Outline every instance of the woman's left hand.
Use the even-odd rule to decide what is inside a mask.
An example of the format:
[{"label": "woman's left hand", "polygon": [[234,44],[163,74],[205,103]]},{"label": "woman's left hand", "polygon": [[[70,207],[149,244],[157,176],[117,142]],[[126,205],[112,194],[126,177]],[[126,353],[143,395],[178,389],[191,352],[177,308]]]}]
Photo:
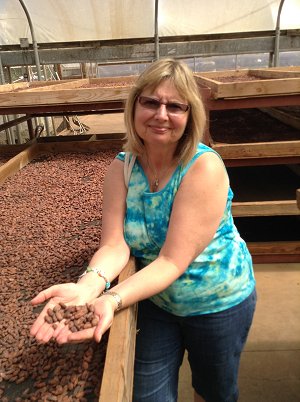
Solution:
[{"label": "woman's left hand", "polygon": [[76,332],[71,332],[69,328],[66,326],[59,332],[55,338],[57,343],[61,344],[68,343],[78,343],[94,339],[98,344],[101,340],[102,336],[111,326],[113,321],[116,304],[111,297],[99,297],[93,302],[95,309],[94,313],[99,320],[97,326],[92,328],[86,329]]}]

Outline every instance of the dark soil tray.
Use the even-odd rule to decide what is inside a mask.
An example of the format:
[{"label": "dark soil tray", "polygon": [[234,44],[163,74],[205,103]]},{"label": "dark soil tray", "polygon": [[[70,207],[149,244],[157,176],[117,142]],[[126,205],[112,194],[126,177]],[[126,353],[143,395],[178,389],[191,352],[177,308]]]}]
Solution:
[{"label": "dark soil tray", "polygon": [[287,165],[268,165],[266,166],[250,166],[228,167],[227,169],[230,179],[231,187],[234,193],[234,201],[238,202],[259,201],[296,200],[296,191],[300,186],[300,176],[291,168]]},{"label": "dark soil tray", "polygon": [[284,106],[275,108],[286,113],[292,116],[297,117],[300,119],[300,106]]},{"label": "dark soil tray", "polygon": [[300,131],[290,126],[285,124],[263,112],[258,109],[241,109],[237,110],[232,110],[210,111],[210,132],[213,142],[225,143],[229,144],[248,143],[263,142],[286,141],[300,140]]},{"label": "dark soil tray", "polygon": [[300,233],[299,229],[300,225],[300,216],[274,216],[270,217],[239,217],[234,219],[235,223],[242,238],[247,242],[267,242],[300,241]]}]

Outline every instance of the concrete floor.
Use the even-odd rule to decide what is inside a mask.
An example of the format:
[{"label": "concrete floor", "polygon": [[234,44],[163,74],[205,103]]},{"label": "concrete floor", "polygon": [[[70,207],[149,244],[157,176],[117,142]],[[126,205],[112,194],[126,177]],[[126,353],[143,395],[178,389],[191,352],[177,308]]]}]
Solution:
[{"label": "concrete floor", "polygon": [[[242,356],[239,380],[240,392],[239,402],[300,402],[300,264],[282,264],[255,264],[255,273],[257,282],[258,302],[253,324]],[[179,394],[178,402],[193,402],[193,392],[191,386],[190,371],[186,358],[180,371]]]}]

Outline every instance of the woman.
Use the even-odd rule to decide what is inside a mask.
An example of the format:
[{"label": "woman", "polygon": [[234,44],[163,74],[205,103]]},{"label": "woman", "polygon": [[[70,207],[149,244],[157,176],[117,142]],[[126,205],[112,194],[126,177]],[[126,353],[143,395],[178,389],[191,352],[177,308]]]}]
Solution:
[{"label": "woman", "polygon": [[[134,162],[127,189],[124,179],[124,153],[120,153],[110,166],[105,180],[101,245],[91,260],[86,274],[75,284],[56,285],[42,292],[31,302],[35,304],[51,299],[32,327],[31,333],[38,341],[47,342],[53,337],[60,343],[80,341],[92,338],[99,342],[103,333],[111,326],[115,311],[139,301],[133,400],[139,402],[169,402],[177,400],[178,372],[186,349],[191,369],[196,402],[232,402],[238,399],[237,379],[240,357],[251,324],[256,302],[255,285],[251,257],[234,224],[231,212],[232,193],[225,167],[219,155],[201,142],[205,124],[205,111],[192,73],[184,63],[170,59],[162,59],[153,63],[138,79],[128,98],[125,111],[127,134],[126,150]],[[93,301],[99,318],[97,327],[72,334],[67,327],[60,326],[55,330],[44,322],[45,310],[61,301],[70,304],[81,304]],[[128,261],[130,254],[136,257],[138,272],[109,291],[102,293],[119,274]]]}]

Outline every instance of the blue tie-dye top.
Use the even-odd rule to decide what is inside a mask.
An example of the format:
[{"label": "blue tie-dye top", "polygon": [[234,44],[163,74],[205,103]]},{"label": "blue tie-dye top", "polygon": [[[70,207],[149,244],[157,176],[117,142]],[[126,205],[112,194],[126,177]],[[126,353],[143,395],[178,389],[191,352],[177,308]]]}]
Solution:
[{"label": "blue tie-dye top", "polygon": [[[221,222],[213,239],[201,254],[191,263],[183,274],[165,290],[150,298],[156,305],[173,314],[180,316],[190,316],[220,311],[231,307],[241,302],[253,291],[255,284],[251,257],[245,243],[241,238],[234,224],[231,212],[232,191],[229,187],[226,208]],[[186,167],[178,166],[166,186],[161,190],[154,193],[150,192],[148,180],[138,160],[135,161],[129,182],[126,202],[127,206],[124,225],[125,239],[137,261],[137,265],[141,268],[149,264],[156,259],[165,240],[174,199],[183,178],[196,159],[206,152],[216,152],[207,146],[200,143],[194,157]],[[121,152],[116,157],[124,162],[125,153]]]}]

